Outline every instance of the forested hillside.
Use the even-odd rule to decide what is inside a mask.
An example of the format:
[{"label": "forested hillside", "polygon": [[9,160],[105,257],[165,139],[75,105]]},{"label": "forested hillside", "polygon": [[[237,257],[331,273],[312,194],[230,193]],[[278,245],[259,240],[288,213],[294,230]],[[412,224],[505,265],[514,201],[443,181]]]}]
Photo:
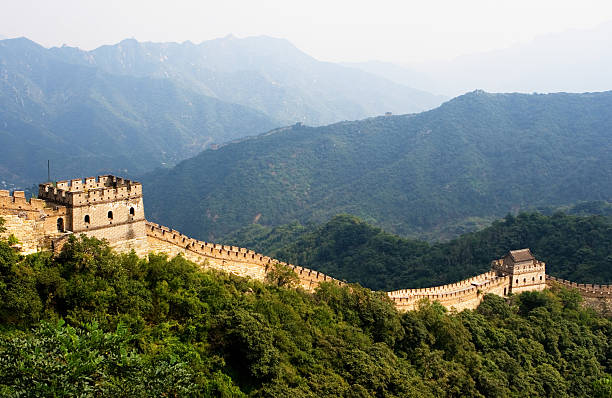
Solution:
[{"label": "forested hillside", "polygon": [[212,143],[217,143],[264,132],[279,125],[273,119],[258,111],[239,105],[223,102],[178,85],[170,80],[112,75],[93,67],[70,64],[39,45],[26,39],[0,40],[0,180],[23,186],[45,181],[47,177],[47,159],[52,161],[53,178],[73,178],[111,172],[125,176],[133,176],[166,164],[170,166],[181,160],[195,155]]},{"label": "forested hillside", "polygon": [[227,243],[240,244],[279,259],[323,272],[336,278],[359,283],[371,289],[388,291],[401,289],[426,287],[451,283],[488,271],[492,260],[500,258],[510,250],[529,248],[539,260],[545,261],[548,274],[581,283],[612,283],[612,221],[604,216],[574,216],[558,212],[550,216],[534,213],[522,213],[515,217],[509,215],[481,231],[464,235],[448,242],[430,244],[423,241],[408,239],[387,233],[352,216],[338,216],[321,226],[302,226],[296,223],[274,228],[255,226],[248,227],[228,239]]},{"label": "forested hillside", "polygon": [[399,314],[385,295],[355,286],[340,288],[325,283],[313,294],[290,288],[281,288],[222,274],[202,271],[181,257],[170,260],[156,255],[143,260],[131,255],[114,255],[106,245],[94,239],[71,240],[56,258],[45,252],[21,258],[4,242],[0,242],[0,395],[41,397],[78,396],[285,397],[498,397],[519,396],[542,397],[608,397],[612,394],[611,357],[612,322],[580,307],[580,296],[569,291],[524,293],[507,302],[498,296],[487,296],[478,309],[450,315],[439,305],[424,305],[417,311]]},{"label": "forested hillside", "polygon": [[[381,117],[314,128],[300,125],[276,130],[258,137],[206,151],[170,169],[143,177],[148,218],[208,241],[218,239],[253,222],[268,226],[282,225],[293,221],[321,223],[340,213],[353,214],[390,232],[412,236],[450,237],[512,211],[540,206],[563,205],[585,200],[609,200],[612,195],[612,115],[608,111],[612,105],[612,93],[527,95],[519,94],[490,94],[477,91],[456,98],[433,110],[415,115]],[[168,192],[173,194],[174,205],[167,206]]]}]

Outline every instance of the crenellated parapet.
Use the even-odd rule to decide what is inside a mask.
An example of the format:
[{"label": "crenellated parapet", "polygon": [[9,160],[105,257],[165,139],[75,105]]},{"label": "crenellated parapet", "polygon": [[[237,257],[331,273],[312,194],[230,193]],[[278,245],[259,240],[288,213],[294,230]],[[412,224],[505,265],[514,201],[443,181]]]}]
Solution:
[{"label": "crenellated parapet", "polygon": [[604,298],[608,298],[612,297],[612,285],[588,284],[582,284],[555,277],[550,275],[546,275],[547,284],[550,285],[557,284],[565,287],[571,289],[576,289],[580,291],[581,295],[597,298],[599,297]]},{"label": "crenellated parapet", "polygon": [[39,192],[38,197],[43,200],[71,207],[86,206],[103,203],[109,203],[115,201],[129,199],[136,199],[142,197],[142,186],[140,183],[119,177],[108,175],[105,176],[91,177],[83,179],[77,179],[58,181],[55,183],[49,183],[39,184]]},{"label": "crenellated parapet", "polygon": [[490,271],[455,283],[440,286],[417,289],[406,289],[389,292],[388,295],[394,302],[399,309],[406,310],[415,309],[419,301],[426,299],[430,301],[437,301],[447,308],[456,308],[457,310],[474,309],[480,304],[485,294],[489,293],[506,296],[512,293],[518,293],[526,291],[543,290],[546,286],[545,263],[536,259],[529,249],[510,250],[503,258],[492,261]]},{"label": "crenellated parapet", "polygon": [[6,215],[10,214],[19,215],[28,219],[37,219],[52,216],[61,216],[66,214],[66,209],[62,206],[54,206],[49,204],[45,201],[37,198],[26,199],[24,191],[15,191],[11,194],[8,190],[0,190],[0,215],[4,214]]},{"label": "crenellated parapet", "polygon": [[501,272],[506,273],[512,273],[518,275],[535,272],[541,271],[545,271],[545,263],[541,261],[534,259],[535,260],[517,264],[513,266],[508,264],[504,262],[504,259],[497,259],[492,262],[492,268]]},{"label": "crenellated parapet", "polygon": [[485,294],[490,293],[501,295],[508,294],[509,276],[499,275],[495,271],[490,271],[455,283],[435,287],[418,289],[406,289],[388,292],[388,296],[400,310],[413,310],[417,308],[419,302],[425,299],[432,302],[437,301],[445,307],[459,310],[476,308],[483,299]]},{"label": "crenellated parapet", "polygon": [[[180,254],[200,265],[259,280],[265,280],[268,273],[280,265],[291,268],[296,274],[303,288],[311,290],[323,282],[331,282],[340,285],[344,283],[318,271],[286,263],[245,248],[201,241],[185,235],[175,230],[146,220],[144,210],[142,185],[134,181],[111,175],[106,175],[40,184],[38,199],[26,200],[24,191],[16,191],[11,195],[9,191],[0,190],[0,215],[5,215],[8,234],[14,234],[23,244],[23,253],[47,249],[59,250],[72,234],[81,234],[107,240],[112,247],[123,252],[134,250],[140,257],[155,252],[174,256]],[[410,310],[415,308],[420,300],[438,301],[448,308],[464,309],[476,307],[488,292],[502,296],[529,290],[540,290],[546,287],[545,264],[535,259],[529,249],[513,250],[502,258],[492,262],[490,271],[458,282],[440,286],[417,289],[405,289],[388,292],[388,296],[400,310]],[[561,281],[590,294],[612,294],[611,286],[579,285]]]},{"label": "crenellated parapet", "polygon": [[[146,221],[146,233],[148,237],[180,249],[180,251],[171,251],[171,253],[185,253],[187,258],[196,259],[201,258],[216,268],[239,274],[251,276],[257,279],[263,279],[266,273],[273,269],[276,264],[291,267],[298,277],[302,286],[307,289],[312,289],[322,282],[333,282],[341,285],[344,283],[317,271],[280,261],[248,249],[235,246],[217,244],[197,240],[170,228],[151,222]],[[162,245],[162,252],[169,252]],[[153,248],[160,245],[152,243]],[[241,266],[244,272],[240,270]]]},{"label": "crenellated parapet", "polygon": [[405,297],[419,295],[419,296],[426,295],[433,295],[441,293],[454,292],[463,289],[467,287],[471,287],[475,284],[481,283],[492,279],[496,277],[496,273],[494,271],[490,271],[455,283],[445,285],[415,289],[405,289],[388,292],[389,297]]}]

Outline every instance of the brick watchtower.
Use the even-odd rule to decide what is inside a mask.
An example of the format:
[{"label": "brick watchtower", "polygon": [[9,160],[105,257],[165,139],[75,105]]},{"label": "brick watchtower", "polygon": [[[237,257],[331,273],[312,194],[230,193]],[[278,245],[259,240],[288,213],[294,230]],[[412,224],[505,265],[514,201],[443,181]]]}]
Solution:
[{"label": "brick watchtower", "polygon": [[516,250],[511,251],[502,258],[492,262],[492,269],[502,275],[506,275],[510,276],[510,281],[509,292],[517,294],[525,291],[540,290],[544,290],[546,286],[545,263],[536,259],[529,249]]},{"label": "brick watchtower", "polygon": [[103,176],[52,183],[40,184],[38,198],[50,203],[66,208],[66,220],[58,219],[58,228],[78,234],[82,233],[101,239],[106,239],[112,244],[137,238],[146,238],[145,220],[143,202],[142,185],[137,182],[110,175]]}]

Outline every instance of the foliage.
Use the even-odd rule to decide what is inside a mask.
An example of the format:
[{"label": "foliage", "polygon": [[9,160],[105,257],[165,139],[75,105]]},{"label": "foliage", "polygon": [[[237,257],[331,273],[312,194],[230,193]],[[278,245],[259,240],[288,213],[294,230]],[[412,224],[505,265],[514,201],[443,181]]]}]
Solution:
[{"label": "foliage", "polygon": [[454,282],[489,270],[491,261],[504,255],[509,250],[529,247],[536,257],[547,264],[547,273],[581,283],[611,283],[612,277],[612,221],[602,216],[577,216],[556,212],[549,216],[536,213],[522,213],[516,216],[509,215],[481,231],[463,235],[451,241],[431,244],[426,242],[400,237],[386,232],[354,217],[346,215],[337,216],[321,226],[292,224],[275,228],[248,228],[234,235],[230,243],[244,239],[266,254],[279,259],[323,272],[337,278],[359,283],[369,288],[386,291],[407,288],[426,287]]},{"label": "foliage", "polygon": [[266,277],[266,281],[275,285],[279,287],[295,287],[299,283],[299,279],[297,275],[293,270],[293,269],[286,265],[278,263],[272,265],[272,269],[267,272]]},{"label": "foliage", "polygon": [[18,244],[19,242],[18,238],[13,234],[10,234],[7,239],[7,243],[11,246]]},{"label": "foliage", "polygon": [[418,311],[399,314],[385,294],[353,285],[342,287],[323,283],[314,294],[295,289],[259,283],[223,273],[203,272],[182,257],[150,256],[146,261],[133,255],[116,255],[104,243],[86,237],[69,241],[57,257],[44,253],[22,257],[0,241],[0,395],[48,397],[81,396],[350,397],[403,397],[610,396],[612,322],[580,307],[572,293],[564,290],[539,292],[515,296],[511,302],[489,294],[477,310],[451,314],[438,304],[423,303]]},{"label": "foliage", "polygon": [[77,61],[59,53],[66,50],[79,59],[77,48],[47,49],[25,38],[2,40],[0,47],[0,73],[3,77],[0,83],[0,179],[25,186],[47,180],[45,160],[51,159],[52,175],[64,177],[85,176],[106,172],[134,175],[146,172],[165,165],[169,166],[196,154],[213,142],[219,143],[249,135],[262,133],[278,126],[277,122],[263,113],[247,107],[223,101],[167,78],[127,76],[123,73],[109,73],[91,63],[92,59],[85,55]]},{"label": "foliage", "polygon": [[[206,240],[216,240],[252,223],[275,227],[292,221],[321,223],[346,212],[401,236],[448,238],[476,229],[488,220],[521,210],[544,206],[558,206],[584,201],[603,201],[612,198],[610,154],[612,143],[609,136],[612,120],[607,116],[612,105],[612,92],[599,93],[530,95],[522,94],[491,94],[478,91],[460,96],[433,110],[419,114],[372,118],[314,128],[297,125],[207,151],[168,170],[149,174],[143,178],[148,216],[162,224],[172,225],[183,233]],[[167,206],[167,192],[172,192],[175,205]]]}]

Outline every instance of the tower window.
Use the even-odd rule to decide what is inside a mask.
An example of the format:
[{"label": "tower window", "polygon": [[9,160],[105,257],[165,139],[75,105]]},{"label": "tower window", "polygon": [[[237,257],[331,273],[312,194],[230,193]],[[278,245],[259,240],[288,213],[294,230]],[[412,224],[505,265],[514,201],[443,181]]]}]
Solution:
[{"label": "tower window", "polygon": [[135,211],[133,207],[131,207],[129,211],[129,213],[132,217],[133,216],[135,215]]},{"label": "tower window", "polygon": [[516,283],[518,284],[519,283],[519,279],[516,279]]},{"label": "tower window", "polygon": [[63,217],[62,219],[61,217],[57,219],[57,230],[60,232],[64,232],[64,226]]},{"label": "tower window", "polygon": [[113,219],[113,212],[111,211],[109,211],[107,217],[108,215],[108,219],[111,220]]},{"label": "tower window", "polygon": [[90,217],[89,215],[85,215],[84,220],[85,223],[88,224],[90,223]]}]

